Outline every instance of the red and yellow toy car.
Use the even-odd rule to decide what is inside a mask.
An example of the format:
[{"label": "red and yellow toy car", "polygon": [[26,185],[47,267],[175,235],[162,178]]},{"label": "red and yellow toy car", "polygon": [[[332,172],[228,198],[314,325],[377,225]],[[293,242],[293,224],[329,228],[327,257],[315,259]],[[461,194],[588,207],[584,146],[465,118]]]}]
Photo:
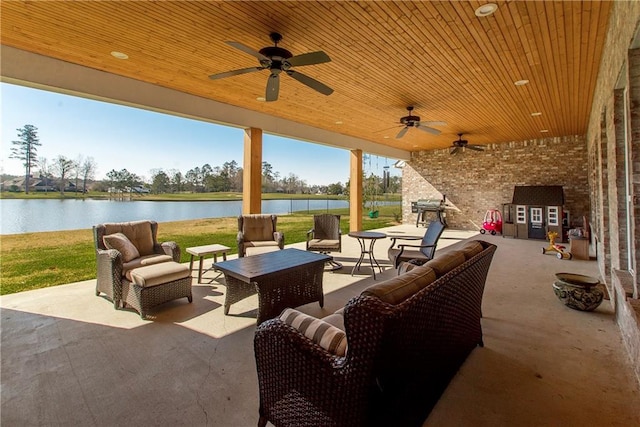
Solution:
[{"label": "red and yellow toy car", "polygon": [[502,216],[499,210],[491,209],[486,212],[480,232],[481,234],[485,234],[488,230],[492,235],[502,232]]}]

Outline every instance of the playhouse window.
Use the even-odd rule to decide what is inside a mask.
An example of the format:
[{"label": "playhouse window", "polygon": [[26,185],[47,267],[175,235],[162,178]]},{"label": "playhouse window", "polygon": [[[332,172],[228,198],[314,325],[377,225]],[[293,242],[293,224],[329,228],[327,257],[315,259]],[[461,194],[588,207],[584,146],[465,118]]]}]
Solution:
[{"label": "playhouse window", "polygon": [[559,224],[559,211],[558,207],[548,207],[548,225],[553,226],[558,226]]},{"label": "playhouse window", "polygon": [[516,207],[516,222],[520,224],[526,224],[526,207],[524,206],[520,206],[520,205]]}]

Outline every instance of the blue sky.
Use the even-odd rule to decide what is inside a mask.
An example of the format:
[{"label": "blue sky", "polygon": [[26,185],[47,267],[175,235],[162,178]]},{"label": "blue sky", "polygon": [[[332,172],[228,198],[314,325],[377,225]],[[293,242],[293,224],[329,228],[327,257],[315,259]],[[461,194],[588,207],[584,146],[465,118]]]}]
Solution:
[{"label": "blue sky", "polygon": [[[0,172],[15,175],[24,175],[24,167],[19,160],[9,158],[12,141],[18,139],[17,129],[29,124],[36,125],[41,145],[37,152],[39,158],[44,157],[50,163],[60,155],[76,160],[80,156],[94,158],[97,164],[96,179],[103,179],[108,171],[126,169],[148,180],[152,169],[160,168],[166,170],[177,169],[183,173],[207,163],[213,167],[234,160],[241,166],[243,162],[243,133],[242,129],[191,120],[164,114],[4,83],[0,83],[1,121],[1,133]],[[349,151],[266,134],[263,137],[263,160],[269,163],[283,177],[293,173],[311,185],[340,182],[344,184],[349,178]],[[392,175],[400,175],[399,170],[392,167],[395,160],[372,155],[364,170],[382,176],[383,167],[388,164]]]}]

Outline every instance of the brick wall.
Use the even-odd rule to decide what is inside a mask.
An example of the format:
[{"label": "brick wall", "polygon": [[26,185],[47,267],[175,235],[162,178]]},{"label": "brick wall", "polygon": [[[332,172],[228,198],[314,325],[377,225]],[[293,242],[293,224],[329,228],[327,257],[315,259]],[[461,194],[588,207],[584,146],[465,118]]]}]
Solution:
[{"label": "brick wall", "polygon": [[[623,183],[630,172],[624,169],[624,151],[630,151],[632,193],[637,200],[640,190],[640,65],[637,49],[640,39],[633,45],[634,37],[640,38],[640,1],[615,1],[612,6],[605,45],[591,108],[590,119],[586,137],[589,163],[598,167],[592,193],[598,198],[592,202],[591,222],[597,224],[596,231],[598,262],[602,278],[608,285],[621,334],[638,380],[640,380],[640,300],[628,298],[625,288],[637,287],[638,277],[640,230],[640,211],[637,201],[633,204],[631,227],[626,227],[626,201]],[[629,97],[629,107],[628,124],[632,139],[628,147],[622,135],[626,132],[623,117],[627,115],[624,109],[625,96]],[[629,258],[635,263],[635,272],[616,270],[620,267],[626,270]],[[628,235],[632,237],[632,248],[627,247]],[[628,95],[623,94],[625,86],[628,90]]]},{"label": "brick wall", "polygon": [[[403,170],[403,223],[415,223],[416,215],[411,213],[410,202],[427,198],[441,198],[443,193],[455,209],[447,211],[447,222],[451,228],[466,229],[477,229],[481,227],[485,212],[489,209],[501,209],[503,203],[511,202],[515,185],[562,185],[565,193],[565,209],[570,210],[572,225],[581,225],[583,215],[590,214],[586,140],[580,136],[561,137],[488,145],[483,152],[467,150],[451,156],[448,149],[418,152],[414,154]],[[473,144],[473,137],[469,134],[469,141]]]}]

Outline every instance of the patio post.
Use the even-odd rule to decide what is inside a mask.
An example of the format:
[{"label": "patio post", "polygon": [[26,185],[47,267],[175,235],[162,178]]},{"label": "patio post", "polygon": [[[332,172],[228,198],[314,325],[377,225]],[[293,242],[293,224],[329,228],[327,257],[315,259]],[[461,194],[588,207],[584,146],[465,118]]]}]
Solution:
[{"label": "patio post", "polygon": [[262,129],[256,128],[245,128],[244,145],[243,174],[243,199],[242,210],[243,214],[261,214],[261,208],[262,156]]},{"label": "patio post", "polygon": [[349,231],[360,231],[362,228],[362,198],[363,176],[363,168],[362,163],[363,153],[361,149],[351,150],[350,163],[350,186],[349,190],[350,196],[350,209]]}]

